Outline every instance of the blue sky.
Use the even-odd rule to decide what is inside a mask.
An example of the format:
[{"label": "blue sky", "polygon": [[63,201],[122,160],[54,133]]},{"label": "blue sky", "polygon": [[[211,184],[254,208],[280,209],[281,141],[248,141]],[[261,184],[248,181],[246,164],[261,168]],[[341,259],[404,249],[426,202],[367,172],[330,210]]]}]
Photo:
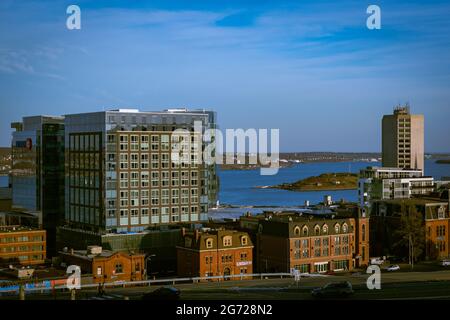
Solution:
[{"label": "blue sky", "polygon": [[[218,111],[220,128],[280,128],[281,151],[380,151],[381,117],[399,103],[409,102],[414,113],[424,113],[426,118],[426,152],[450,152],[450,3],[443,1],[379,1],[375,2],[351,1],[178,1],[171,0],[149,1],[55,1],[1,0],[0,5],[0,147],[10,144],[10,122],[20,120],[22,115],[76,113],[123,107],[157,110],[170,107],[208,108]],[[66,30],[66,7],[74,3],[81,7],[82,30]],[[381,7],[382,30],[366,29],[366,7],[374,3]]]}]

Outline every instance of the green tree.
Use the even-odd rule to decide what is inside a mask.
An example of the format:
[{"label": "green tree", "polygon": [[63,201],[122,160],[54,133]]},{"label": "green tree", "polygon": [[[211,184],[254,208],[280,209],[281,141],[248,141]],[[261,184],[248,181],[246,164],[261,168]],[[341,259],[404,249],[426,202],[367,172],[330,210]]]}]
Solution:
[{"label": "green tree", "polygon": [[420,212],[419,213],[415,205],[407,205],[402,202],[400,216],[400,223],[398,228],[395,232],[395,235],[399,241],[394,245],[403,249],[408,249],[409,263],[413,269],[415,263],[424,252],[425,242],[425,237],[424,218]]}]

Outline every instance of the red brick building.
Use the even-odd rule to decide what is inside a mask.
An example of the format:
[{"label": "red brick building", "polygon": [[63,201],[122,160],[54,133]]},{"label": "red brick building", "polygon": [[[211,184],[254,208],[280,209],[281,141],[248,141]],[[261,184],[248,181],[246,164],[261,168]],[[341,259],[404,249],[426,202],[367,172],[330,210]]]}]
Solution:
[{"label": "red brick building", "polygon": [[353,268],[368,265],[369,255],[368,218],[337,218],[332,215],[300,215],[294,212],[275,213],[267,212],[261,215],[241,217],[241,227],[254,230],[256,241],[256,259],[257,271],[262,273],[271,272],[289,272],[294,268],[304,273],[323,273],[334,271],[352,270]]},{"label": "red brick building", "polygon": [[249,236],[246,232],[242,232],[231,230],[213,230],[205,229],[202,231],[196,230],[192,232],[186,232],[183,228],[183,242],[177,248],[177,266],[178,276],[185,277],[199,277],[218,276],[241,275],[243,279],[249,278],[244,275],[253,273],[253,244]]},{"label": "red brick building", "polygon": [[0,226],[0,265],[33,265],[44,264],[46,257],[46,231],[20,226]]},{"label": "red brick building", "polygon": [[402,257],[408,257],[408,252],[407,248],[398,248],[394,245],[398,240],[395,232],[399,227],[404,208],[414,207],[422,215],[423,221],[422,225],[425,236],[424,253],[421,258],[427,260],[437,260],[449,257],[450,253],[449,247],[450,241],[450,236],[449,232],[450,224],[449,200],[444,198],[430,197],[421,197],[419,198],[377,201],[373,203],[370,218],[371,232],[371,237],[375,240],[371,249],[371,256],[383,256],[394,255]]},{"label": "red brick building", "polygon": [[102,250],[102,247],[94,246],[84,250],[71,250],[67,252],[60,252],[61,261],[68,265],[78,265],[81,269],[81,273],[92,274],[94,284],[95,283],[99,283],[121,281],[139,281],[144,279],[145,263],[145,254],[135,254],[123,252],[114,252],[107,250]]}]

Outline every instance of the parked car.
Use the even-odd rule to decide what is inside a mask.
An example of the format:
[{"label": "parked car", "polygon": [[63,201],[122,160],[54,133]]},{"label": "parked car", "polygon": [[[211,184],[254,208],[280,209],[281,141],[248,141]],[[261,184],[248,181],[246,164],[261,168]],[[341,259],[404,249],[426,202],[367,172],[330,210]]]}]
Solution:
[{"label": "parked car", "polygon": [[176,288],[172,287],[161,287],[151,292],[147,293],[143,295],[142,300],[179,300],[180,296],[180,292],[181,291]]},{"label": "parked car", "polygon": [[347,281],[343,281],[345,282],[339,282],[329,283],[322,287],[313,289],[311,293],[314,297],[320,298],[331,297],[346,297],[352,295],[354,292],[351,283]]},{"label": "parked car", "polygon": [[396,271],[400,270],[400,266],[398,265],[392,265],[386,268],[386,270],[390,272]]},{"label": "parked car", "polygon": [[443,266],[450,266],[450,260],[442,260],[441,262],[440,260],[440,265]]}]

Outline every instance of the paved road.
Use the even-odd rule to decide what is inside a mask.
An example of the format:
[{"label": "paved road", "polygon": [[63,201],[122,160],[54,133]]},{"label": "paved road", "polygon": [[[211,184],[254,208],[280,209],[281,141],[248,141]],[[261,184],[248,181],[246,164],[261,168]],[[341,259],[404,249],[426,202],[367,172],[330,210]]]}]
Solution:
[{"label": "paved road", "polygon": [[[381,290],[368,290],[366,283],[369,275],[365,274],[355,275],[343,275],[302,278],[297,284],[292,278],[234,281],[176,285],[181,291],[181,298],[188,300],[242,300],[247,299],[270,300],[275,299],[292,300],[301,300],[312,299],[310,292],[312,288],[319,287],[331,282],[340,281],[351,281],[356,294],[350,299],[450,299],[450,271],[438,271],[436,272],[397,272],[381,274]],[[99,298],[95,289],[84,289],[77,292],[77,299],[98,300],[107,300],[140,299],[142,294],[155,290],[158,286],[146,287],[116,288],[106,288],[106,294]],[[69,293],[58,292],[56,296],[45,294],[28,294],[26,299],[69,299]]]}]

